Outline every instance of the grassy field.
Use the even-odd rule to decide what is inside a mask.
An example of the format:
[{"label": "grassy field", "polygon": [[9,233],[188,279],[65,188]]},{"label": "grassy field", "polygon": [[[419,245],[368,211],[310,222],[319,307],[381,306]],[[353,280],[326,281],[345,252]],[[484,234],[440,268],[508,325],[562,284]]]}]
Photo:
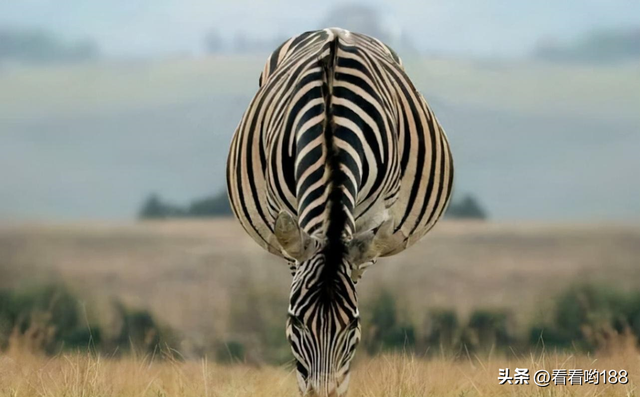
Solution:
[{"label": "grassy field", "polygon": [[[628,352],[612,357],[595,357],[548,354],[514,358],[470,357],[459,360],[443,358],[424,361],[405,355],[392,355],[356,361],[349,394],[352,397],[400,397],[543,396],[567,397],[572,396],[637,396],[638,375],[640,371],[640,361],[637,352]],[[61,397],[100,396],[107,397],[211,396],[226,397],[260,396],[265,397],[297,397],[295,374],[288,367],[252,367],[244,365],[221,366],[204,360],[187,362],[146,358],[133,358],[116,360],[89,356],[67,355],[49,358],[20,354],[0,356],[0,397],[36,396]],[[551,383],[548,387],[535,386],[532,374],[543,369],[551,373],[555,369],[628,370],[629,380],[627,384],[569,385],[562,386]],[[498,385],[499,368],[510,368],[511,375],[516,368],[529,368],[531,376],[529,385]]]},{"label": "grassy field", "polygon": [[[250,291],[280,304],[273,309],[284,314],[290,279],[287,268],[279,259],[265,253],[244,235],[234,220],[227,220],[37,225],[3,225],[0,229],[0,288],[16,289],[39,283],[64,282],[86,300],[90,318],[108,316],[100,304],[116,297],[135,307],[148,308],[160,320],[180,332],[185,360],[161,359],[157,356],[126,356],[118,358],[81,355],[38,356],[11,349],[0,357],[0,396],[222,396],[297,396],[294,372],[287,366],[237,364],[223,365],[197,358],[196,351],[213,339],[224,339],[229,333],[229,312]],[[463,315],[476,308],[498,308],[510,311],[523,327],[533,318],[544,315],[555,294],[576,283],[590,282],[613,285],[618,289],[631,290],[640,285],[640,231],[635,227],[608,225],[507,224],[445,221],[418,245],[398,256],[383,259],[366,273],[359,287],[364,317],[367,305],[384,288],[409,309],[418,324],[429,308],[451,308]],[[608,344],[608,349],[593,356],[558,353],[541,345],[532,353],[500,352],[432,354],[430,359],[419,359],[409,355],[387,355],[368,357],[363,348],[356,359],[350,396],[636,396],[640,361],[635,340],[621,339]],[[538,386],[498,385],[498,369],[530,368],[531,374],[540,369],[625,369],[631,381],[626,385]]]},{"label": "grassy field", "polygon": [[[0,267],[5,275],[0,280],[0,288],[12,288],[40,283],[63,282],[89,301],[108,302],[111,297],[117,297],[132,306],[148,309],[159,319],[184,334],[185,340],[196,345],[206,344],[209,337],[221,338],[227,336],[229,315],[233,302],[243,302],[247,291],[253,291],[261,298],[270,299],[283,308],[275,314],[284,313],[291,279],[286,265],[278,258],[263,251],[245,235],[234,219],[212,221],[188,221],[74,224],[6,226],[0,228]],[[359,286],[361,305],[364,309],[382,289],[389,290],[411,315],[414,322],[420,324],[430,308],[452,309],[464,316],[476,308],[496,308],[510,311],[520,326],[527,326],[530,319],[544,315],[555,295],[573,284],[588,282],[613,286],[617,289],[628,290],[640,286],[640,230],[633,227],[602,225],[509,224],[473,222],[443,222],[420,243],[399,255],[382,259],[366,273]]]}]

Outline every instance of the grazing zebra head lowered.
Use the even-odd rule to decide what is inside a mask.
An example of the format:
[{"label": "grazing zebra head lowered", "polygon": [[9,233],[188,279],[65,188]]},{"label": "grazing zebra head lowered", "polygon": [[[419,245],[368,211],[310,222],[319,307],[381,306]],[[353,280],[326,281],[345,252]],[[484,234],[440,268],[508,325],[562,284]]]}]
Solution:
[{"label": "grazing zebra head lowered", "polygon": [[298,227],[294,219],[284,211],[277,218],[274,232],[285,250],[292,253],[295,259],[286,333],[295,358],[299,385],[303,393],[312,392],[322,396],[342,395],[348,388],[350,363],[355,353],[356,346],[360,340],[360,320],[355,282],[352,278],[354,264],[363,262],[363,247],[370,247],[377,239],[373,236],[381,236],[390,232],[390,222],[385,222],[385,230],[346,240],[340,235],[332,236],[332,233],[340,233],[339,229],[334,230],[329,223],[327,235],[323,240],[308,235]]},{"label": "grazing zebra head lowered", "polygon": [[227,174],[228,191],[233,211],[247,233],[266,250],[288,261],[293,276],[286,329],[296,363],[298,382],[303,396],[344,396],[348,386],[350,365],[360,338],[360,318],[355,285],[366,268],[380,257],[401,252],[424,236],[439,219],[449,202],[453,177],[453,163],[446,136],[426,102],[407,77],[399,57],[387,46],[374,38],[336,28],[303,33],[286,41],[270,55],[259,79],[259,88],[235,132],[228,159]]}]

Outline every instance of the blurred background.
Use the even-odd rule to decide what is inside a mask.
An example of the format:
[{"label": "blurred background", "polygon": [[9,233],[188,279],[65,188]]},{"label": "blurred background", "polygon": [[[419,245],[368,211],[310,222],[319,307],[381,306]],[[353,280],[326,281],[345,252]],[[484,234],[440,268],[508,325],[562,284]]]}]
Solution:
[{"label": "blurred background", "polygon": [[495,0],[360,2],[327,1],[300,6],[292,0],[219,2],[198,0],[82,1],[27,0],[0,3],[0,350],[15,347],[51,352],[90,345],[99,350],[155,349],[159,344],[172,346],[186,356],[210,355],[222,360],[281,363],[290,359],[283,331],[290,277],[285,265],[253,245],[230,216],[224,179],[226,157],[232,133],[256,90],[264,59],[286,38],[304,31],[334,26],[372,35],[392,46],[403,58],[408,73],[434,110],[450,139],[456,164],[455,195],[445,220],[417,246],[396,257],[385,259],[367,273],[361,285],[366,351],[409,346],[419,353],[443,345],[447,349],[504,347],[535,348],[544,329],[548,343],[587,350],[607,349],[619,336],[635,345],[640,334],[640,204],[640,2],[629,0],[581,0],[522,2]]}]

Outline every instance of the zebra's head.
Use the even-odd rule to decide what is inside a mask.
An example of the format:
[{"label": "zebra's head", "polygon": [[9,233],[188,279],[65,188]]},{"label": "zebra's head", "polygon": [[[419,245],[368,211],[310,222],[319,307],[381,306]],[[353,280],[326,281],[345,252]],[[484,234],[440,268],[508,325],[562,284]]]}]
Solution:
[{"label": "zebra's head", "polygon": [[293,276],[286,327],[286,334],[291,346],[296,363],[298,384],[303,395],[323,397],[331,396],[336,397],[343,396],[348,389],[350,365],[361,336],[357,294],[351,270],[365,261],[372,259],[371,254],[375,245],[377,230],[368,232],[351,238],[346,238],[337,244],[326,239],[310,236],[301,230],[290,215],[283,213],[277,219],[275,233],[279,242],[287,254],[296,260],[292,268]]}]

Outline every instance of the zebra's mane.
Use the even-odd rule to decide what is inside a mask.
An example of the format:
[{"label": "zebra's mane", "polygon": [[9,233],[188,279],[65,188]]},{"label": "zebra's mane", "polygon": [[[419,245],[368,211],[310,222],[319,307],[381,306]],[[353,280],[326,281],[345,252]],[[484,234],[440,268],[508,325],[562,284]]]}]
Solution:
[{"label": "zebra's mane", "polygon": [[325,114],[324,137],[327,153],[328,186],[329,192],[327,200],[325,227],[326,246],[323,251],[325,259],[325,264],[322,274],[324,291],[331,294],[346,253],[346,249],[344,237],[348,219],[347,208],[344,204],[346,199],[342,187],[346,181],[346,175],[340,168],[340,151],[334,143],[335,127],[332,102],[333,84],[337,54],[338,36],[336,36],[330,44],[330,50],[329,55],[320,60],[323,70],[324,82],[322,89],[325,105]]}]

